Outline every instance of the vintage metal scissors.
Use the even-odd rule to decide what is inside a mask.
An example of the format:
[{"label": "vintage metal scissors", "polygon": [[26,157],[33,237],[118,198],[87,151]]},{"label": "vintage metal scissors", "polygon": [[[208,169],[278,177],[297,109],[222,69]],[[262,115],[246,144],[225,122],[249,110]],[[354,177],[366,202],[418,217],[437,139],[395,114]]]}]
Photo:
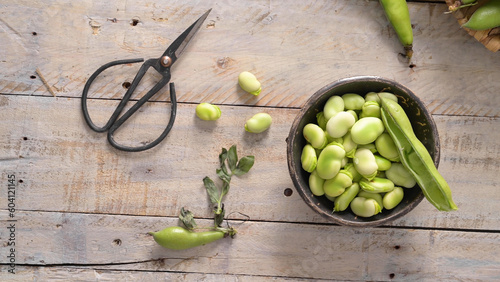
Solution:
[{"label": "vintage metal scissors", "polygon": [[[120,150],[134,152],[147,150],[159,144],[169,133],[174,123],[176,115],[177,104],[174,84],[170,82],[170,92],[171,106],[170,119],[166,128],[156,140],[141,146],[133,147],[121,145],[116,142],[113,136],[116,130],[142,106],[171,80],[170,68],[176,61],[207,17],[211,9],[205,13],[179,36],[166,50],[160,58],[149,59],[145,61],[142,59],[129,59],[113,61],[102,66],[92,74],[86,83],[82,95],[81,105],[85,120],[91,129],[97,132],[103,132],[107,131],[107,139],[112,146]],[[137,73],[122,99],[107,122],[103,127],[96,126],[91,119],[88,112],[87,101],[88,93],[90,86],[97,76],[106,69],[117,65],[124,64],[137,63],[144,62]],[[128,110],[120,117],[119,117],[142,78],[150,67],[154,68],[163,77],[151,89]]]}]

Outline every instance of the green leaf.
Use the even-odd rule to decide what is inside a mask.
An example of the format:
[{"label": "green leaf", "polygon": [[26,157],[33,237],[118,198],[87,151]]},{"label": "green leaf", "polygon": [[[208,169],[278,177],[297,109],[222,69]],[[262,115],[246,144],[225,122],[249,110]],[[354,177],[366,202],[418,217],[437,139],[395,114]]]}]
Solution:
[{"label": "green leaf", "polygon": [[254,163],[254,156],[247,156],[242,158],[241,158],[238,163],[236,168],[233,172],[234,175],[240,176],[248,172],[252,167]]},{"label": "green leaf", "polygon": [[230,184],[229,186],[229,182],[224,182],[222,188],[221,194],[221,198],[227,194],[229,190]]},{"label": "green leaf", "polygon": [[228,157],[228,153],[227,149],[223,148],[222,147],[222,151],[219,155],[219,159],[220,169],[221,170],[226,174],[229,174],[226,165],[226,160]]},{"label": "green leaf", "polygon": [[186,228],[190,230],[194,229],[197,225],[194,219],[194,216],[191,211],[183,209],[185,208],[183,207],[182,206],[180,213],[179,218]]},{"label": "green leaf", "polygon": [[221,226],[221,225],[223,222],[225,215],[225,211],[222,207],[222,209],[220,213],[216,213],[214,216],[214,225],[217,227]]},{"label": "green leaf", "polygon": [[216,172],[219,178],[225,183],[229,184],[231,179],[231,175],[228,174],[228,173],[221,169],[216,169]]},{"label": "green leaf", "polygon": [[237,165],[238,159],[236,145],[234,145],[230,147],[230,148],[227,155],[228,157],[228,162],[230,170],[233,171],[235,170]]},{"label": "green leaf", "polygon": [[219,200],[219,190],[213,181],[208,176],[203,179],[204,185],[206,189],[209,196],[210,200],[212,203],[213,204],[218,204]]}]

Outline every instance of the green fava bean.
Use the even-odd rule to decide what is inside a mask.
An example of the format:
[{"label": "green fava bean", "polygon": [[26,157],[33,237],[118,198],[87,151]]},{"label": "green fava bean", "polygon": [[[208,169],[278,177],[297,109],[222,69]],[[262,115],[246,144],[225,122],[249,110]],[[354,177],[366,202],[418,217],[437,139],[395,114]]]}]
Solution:
[{"label": "green fava bean", "polygon": [[219,119],[221,115],[221,111],[219,107],[218,106],[207,103],[201,103],[199,104],[198,104],[195,111],[197,116],[201,119],[203,120],[210,121]]},{"label": "green fava bean", "polygon": [[365,102],[365,100],[361,95],[353,93],[348,93],[341,96],[344,101],[344,108],[347,110],[361,110],[363,105]]},{"label": "green fava bean", "polygon": [[334,200],[334,212],[338,212],[346,210],[351,202],[357,195],[360,189],[359,184],[357,183],[351,183],[353,184],[348,187],[347,187],[343,193]]},{"label": "green fava bean", "polygon": [[351,158],[353,158],[355,153],[358,146],[358,144],[353,141],[352,142],[351,133],[349,132],[347,132],[343,139],[343,143],[342,144],[346,153],[346,157]]},{"label": "green fava bean", "polygon": [[316,170],[315,170],[310,174],[309,179],[309,187],[314,196],[320,196],[324,195],[323,185],[324,185],[325,180],[319,177]]},{"label": "green fava bean", "polygon": [[246,121],[245,128],[246,131],[253,133],[260,133],[266,130],[271,126],[272,120],[271,116],[269,114],[265,113],[258,113],[253,116],[253,117]]},{"label": "green fava bean", "polygon": [[305,171],[310,172],[314,171],[316,167],[317,163],[317,158],[316,151],[310,144],[306,144],[308,145],[305,145],[302,151],[301,157],[301,161],[302,167]]},{"label": "green fava bean", "polygon": [[402,163],[411,173],[419,185],[428,201],[435,206],[438,210],[445,211],[457,210],[457,206],[453,201],[450,188],[446,181],[438,171],[429,153],[425,147],[415,135],[408,117],[401,106],[397,103],[389,99],[381,98],[382,102],[382,106],[381,115],[386,128],[398,149],[399,155]]},{"label": "green fava bean", "polygon": [[347,110],[346,112],[352,115],[353,115],[353,116],[355,120],[355,122],[358,121],[359,117],[358,119],[358,113],[357,115],[356,111],[352,110]]},{"label": "green fava bean", "polygon": [[382,208],[376,201],[372,199],[368,199],[361,197],[355,197],[350,204],[350,207],[353,213],[361,217],[370,217],[375,215],[381,212]]},{"label": "green fava bean", "polygon": [[380,104],[374,101],[368,101],[363,104],[360,116],[360,118],[369,117],[373,117],[380,118]]},{"label": "green fava bean", "polygon": [[239,74],[238,78],[238,82],[241,88],[245,91],[251,94],[256,96],[260,94],[261,90],[261,84],[253,74],[247,71],[244,71]]},{"label": "green fava bean", "polygon": [[400,187],[395,187],[393,191],[386,193],[383,198],[383,207],[386,209],[390,210],[397,206],[403,199],[404,195],[404,190]]},{"label": "green fava bean", "polygon": [[378,102],[376,103],[380,104],[380,99],[378,95],[378,93],[374,92],[370,92],[365,95],[365,102],[371,101]]},{"label": "green fava bean", "polygon": [[347,163],[344,167],[343,169],[347,171],[351,174],[353,178],[353,182],[359,182],[363,177],[355,168],[353,163]]},{"label": "green fava bean", "polygon": [[394,184],[390,179],[376,177],[371,180],[366,179],[362,179],[359,183],[362,189],[367,192],[376,193],[380,193],[389,192],[393,190],[395,186],[394,185]]},{"label": "green fava bean", "polygon": [[482,6],[477,9],[472,15],[466,23],[461,26],[474,30],[485,30],[494,28],[500,26],[500,0],[490,0]]},{"label": "green fava bean", "polygon": [[318,158],[318,162],[316,168],[316,170],[319,176],[324,179],[331,179],[337,175],[341,168],[342,161],[345,156],[345,152],[341,145],[331,144],[325,147],[321,152]]},{"label": "green fava bean", "polygon": [[378,155],[374,155],[375,159],[376,162],[378,167],[378,171],[386,171],[391,168],[392,164],[392,162],[387,159],[382,157]]},{"label": "green fava bean", "polygon": [[331,179],[325,180],[323,187],[325,194],[331,197],[335,197],[339,196],[344,192],[346,188],[352,185],[352,176],[349,172],[344,170],[340,170],[337,175]]},{"label": "green fava bean", "polygon": [[328,120],[326,127],[327,132],[331,137],[335,138],[339,138],[344,136],[354,124],[355,122],[355,118],[350,114],[344,111],[337,113],[335,116]]},{"label": "green fava bean", "polygon": [[384,132],[375,140],[375,146],[377,150],[378,153],[385,158],[389,160],[394,162],[398,162],[400,161],[399,154],[398,150],[392,138],[388,133]]},{"label": "green fava bean", "polygon": [[374,154],[369,150],[365,148],[361,148],[356,151],[354,155],[353,161],[355,169],[364,177],[370,180],[374,178],[377,174],[378,166]]},{"label": "green fava bean", "polygon": [[328,120],[334,116],[338,113],[342,111],[344,111],[344,102],[342,98],[342,97],[334,95],[328,99],[324,107],[323,112],[326,119]]},{"label": "green fava bean", "polygon": [[311,123],[310,123],[305,126],[304,127],[303,131],[303,135],[307,142],[311,144],[312,146],[313,147],[317,149],[321,149],[325,147],[327,143],[327,137],[325,131],[318,126],[318,125]]},{"label": "green fava bean", "polygon": [[325,117],[323,112],[320,112],[316,115],[317,121],[318,126],[324,130],[326,130],[327,121],[328,121]]},{"label": "green fava bean", "polygon": [[400,163],[394,163],[391,167],[391,168],[386,171],[386,177],[390,180],[396,185],[401,186],[407,188],[411,188],[415,186],[416,185],[416,181],[410,172]]},{"label": "green fava bean", "polygon": [[384,125],[381,119],[373,117],[366,117],[360,119],[356,122],[354,124],[351,129],[351,133],[353,141],[360,145],[368,144],[374,142],[384,131]]},{"label": "green fava bean", "polygon": [[193,232],[181,227],[177,226],[172,226],[157,232],[150,232],[149,234],[153,235],[154,240],[160,245],[166,248],[174,250],[182,250],[199,246],[224,238],[225,233],[221,231],[213,231],[197,232]]},{"label": "green fava bean", "polygon": [[381,208],[383,208],[383,199],[381,194],[379,193],[373,193],[367,192],[361,189],[360,190],[357,196],[359,197],[363,197],[367,199],[374,199],[378,203]]},{"label": "green fava bean", "polygon": [[377,153],[377,150],[374,143],[368,143],[370,144],[358,145],[358,149],[364,148],[370,150],[373,154]]}]

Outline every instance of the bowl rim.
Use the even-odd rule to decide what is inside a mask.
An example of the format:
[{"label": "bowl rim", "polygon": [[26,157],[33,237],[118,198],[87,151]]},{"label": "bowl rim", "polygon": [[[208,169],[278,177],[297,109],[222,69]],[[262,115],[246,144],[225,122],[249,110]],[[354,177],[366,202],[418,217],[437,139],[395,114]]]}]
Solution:
[{"label": "bowl rim", "polygon": [[[430,124],[435,148],[433,158],[434,163],[438,168],[440,157],[440,140],[436,126],[432,116],[419,98],[407,87],[396,81],[378,76],[362,75],[364,76],[355,76],[343,78],[326,85],[318,90],[305,102],[296,116],[293,122],[286,140],[287,144],[287,161],[289,173],[296,190],[310,208],[311,208],[323,217],[341,225],[357,227],[375,227],[394,220],[405,215],[416,207],[425,197],[422,190],[413,201],[396,213],[392,214],[380,219],[369,221],[360,222],[345,219],[326,212],[318,206],[312,203],[312,197],[317,197],[310,193],[306,193],[299,180],[299,173],[294,165],[293,154],[293,145],[297,136],[293,128],[298,128],[301,121],[305,114],[309,109],[311,105],[317,101],[321,97],[336,87],[347,84],[359,82],[377,82],[392,85],[408,94],[419,106],[422,110],[423,114]],[[418,186],[413,188],[420,189]]]}]

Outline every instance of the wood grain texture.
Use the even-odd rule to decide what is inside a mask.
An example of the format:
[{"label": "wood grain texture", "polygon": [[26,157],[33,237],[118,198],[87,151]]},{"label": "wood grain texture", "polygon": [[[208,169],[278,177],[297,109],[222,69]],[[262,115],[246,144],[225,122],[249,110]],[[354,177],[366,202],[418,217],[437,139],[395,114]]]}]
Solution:
[{"label": "wood grain texture", "polygon": [[[68,275],[74,281],[173,281],[177,282],[188,281],[224,281],[231,282],[262,281],[271,281],[275,282],[284,281],[309,281],[312,279],[284,278],[256,275],[213,274],[195,273],[164,271],[146,271],[124,270],[114,270],[100,269],[98,266],[93,269],[83,266],[52,267],[38,266],[18,266],[18,270],[15,276],[17,281],[68,281]],[[12,279],[12,275],[8,275],[4,272],[0,272],[0,280],[6,281]]]},{"label": "wood grain texture", "polygon": [[[239,233],[235,239],[228,238],[197,248],[181,251],[171,251],[158,246],[146,232],[177,224],[176,218],[37,212],[18,212],[19,231],[18,263],[22,264],[62,266],[66,265],[113,270],[162,271],[233,275],[253,275],[278,277],[376,281],[395,279],[424,280],[440,279],[449,280],[479,280],[500,277],[499,243],[500,233],[489,233],[406,229],[370,228],[352,228],[339,226],[286,223],[258,222],[248,221],[242,224],[236,222]],[[209,225],[210,221],[199,221],[200,225]],[[392,240],[385,240],[389,235]],[[1,229],[2,236],[6,231]],[[31,231],[37,229],[36,234]]]},{"label": "wood grain texture", "polygon": [[[216,122],[201,121],[194,115],[195,105],[181,103],[173,130],[163,143],[151,150],[133,154],[117,151],[111,148],[104,135],[92,132],[84,122],[79,109],[80,101],[72,98],[30,97],[3,95],[1,99],[0,118],[5,122],[1,124],[0,151],[3,173],[12,172],[23,179],[22,188],[23,194],[18,203],[20,209],[68,212],[83,212],[115,214],[176,216],[182,206],[186,206],[202,217],[209,217],[210,209],[202,181],[205,175],[217,179],[215,173],[221,148],[236,144],[240,155],[255,155],[256,163],[249,174],[232,181],[232,189],[226,200],[227,211],[247,213],[252,219],[291,222],[325,222],[306,206],[297,193],[285,198],[284,189],[293,187],[288,171],[286,159],[286,138],[298,110],[292,109],[221,106],[223,116]],[[441,143],[441,159],[439,170],[451,186],[454,199],[459,207],[458,212],[439,212],[425,200],[414,211],[392,224],[400,226],[411,226],[489,230],[498,230],[498,195],[500,149],[499,145],[500,133],[496,130],[500,125],[499,118],[435,116]],[[117,136],[120,141],[159,134],[167,122],[169,103],[151,102],[145,111]],[[269,131],[258,135],[245,132],[243,128],[246,119],[261,111],[269,112],[273,118],[273,124]],[[97,100],[92,102],[95,120],[103,120],[117,101]],[[7,191],[0,191],[1,196]]]},{"label": "wood grain texture", "polygon": [[[230,1],[206,1],[199,3],[182,1],[130,2],[123,1],[98,3],[90,0],[76,3],[54,3],[49,8],[43,2],[21,1],[8,1],[1,9],[0,34],[0,65],[4,70],[0,76],[0,93],[19,94],[51,95],[35,73],[37,66],[57,95],[75,97],[80,96],[85,82],[98,66],[115,59],[159,56],[172,40],[208,8],[213,8],[206,23],[173,69],[173,80],[178,88],[179,101],[282,107],[300,107],[311,94],[324,85],[341,78],[354,75],[377,75],[397,80],[415,91],[435,114],[499,117],[499,95],[494,95],[499,86],[500,57],[490,52],[460,29],[452,15],[443,15],[448,7],[444,4],[409,2],[415,36],[413,69],[399,58],[402,48],[377,1],[302,1],[292,4],[277,1],[262,0],[249,3]],[[115,98],[123,95],[122,83],[131,80],[139,66],[130,66],[119,69],[96,83],[94,97]],[[263,91],[258,99],[246,96],[235,84],[238,73],[245,70],[254,72],[263,84]],[[153,81],[146,81],[136,96],[142,96]],[[156,98],[160,101],[167,100],[169,94],[165,91]],[[131,25],[133,19],[139,19],[138,25]]]},{"label": "wood grain texture", "polygon": [[[60,0],[54,1],[4,0],[0,5],[0,196],[0,266],[0,280],[164,281],[317,281],[383,281],[396,280],[441,281],[500,280],[499,186],[500,150],[500,59],[461,29],[453,15],[443,15],[447,8],[445,1],[408,1],[415,39],[413,64],[401,60],[402,47],[377,1],[319,0],[292,1],[177,1],[130,1]],[[458,212],[439,212],[425,200],[416,209],[389,225],[367,229],[336,226],[315,214],[293,189],[286,162],[286,138],[298,110],[316,90],[339,79],[356,75],[376,75],[396,80],[413,90],[433,114],[441,140],[440,172],[450,184]],[[116,59],[157,57],[188,26],[209,8],[214,9],[172,71],[179,103],[176,122],[168,137],[153,150],[129,154],[111,148],[104,135],[91,131],[84,122],[79,99],[87,78],[102,64]],[[249,174],[231,180],[231,189],[224,201],[229,220],[239,232],[235,239],[226,239],[194,249],[173,252],[159,247],[146,232],[177,224],[180,207],[190,208],[200,225],[211,225],[211,208],[202,180],[206,175],[216,179],[219,151],[236,143],[239,155],[255,155],[256,162]],[[171,106],[166,88],[115,134],[118,141],[128,145],[154,140],[167,124]],[[139,66],[134,64],[117,67],[103,73],[92,86],[89,104],[91,117],[99,124],[104,124],[125,92],[124,82],[130,82]],[[16,175],[16,276],[8,275],[9,259],[8,198],[7,175]],[[244,122],[257,112],[269,112],[274,122],[267,132],[253,135],[244,131]],[[259,97],[245,93],[237,86],[237,75],[243,70],[254,72],[264,87]],[[209,102],[221,106],[223,116],[215,122],[201,121],[194,114],[198,102]],[[141,97],[159,78],[151,71],[133,98]],[[291,187],[291,196],[283,192]]]}]

